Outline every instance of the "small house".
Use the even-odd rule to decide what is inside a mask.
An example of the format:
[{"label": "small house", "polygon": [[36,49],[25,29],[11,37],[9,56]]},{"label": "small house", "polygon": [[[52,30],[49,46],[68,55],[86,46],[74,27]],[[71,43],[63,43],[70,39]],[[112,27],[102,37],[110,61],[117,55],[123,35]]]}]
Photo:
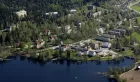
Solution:
[{"label": "small house", "polygon": [[117,32],[120,32],[122,34],[120,35],[125,35],[126,34],[126,30],[124,29],[113,29]]},{"label": "small house", "polygon": [[104,28],[100,28],[98,29],[100,34],[101,34],[105,33],[105,29]]},{"label": "small house", "polygon": [[97,8],[93,5],[88,5],[88,10],[95,10]]},{"label": "small house", "polygon": [[89,43],[89,45],[91,48],[92,49],[99,49],[100,47],[100,43],[96,42],[94,43]]},{"label": "small house", "polygon": [[16,13],[18,17],[25,17],[27,14],[28,13],[24,10],[19,10],[21,11],[17,11]]},{"label": "small house", "polygon": [[72,16],[74,14],[68,14],[68,18]]},{"label": "small house", "polygon": [[70,14],[73,14],[78,11],[75,9],[71,9],[70,12]]},{"label": "small house", "polygon": [[51,33],[51,31],[47,29],[46,28],[45,33],[46,35],[50,35]]},{"label": "small house", "polygon": [[115,31],[110,30],[109,32],[108,30],[108,34],[113,35],[115,35]]},{"label": "small house", "polygon": [[65,28],[65,32],[66,30],[67,34],[70,34],[72,30],[70,26],[71,25],[66,25]]},{"label": "small house", "polygon": [[66,25],[65,28],[65,30],[69,30],[71,28],[70,25]]},{"label": "small house", "polygon": [[36,48],[38,49],[43,47],[45,43],[46,42],[42,39],[40,39],[36,41]]},{"label": "small house", "polygon": [[97,55],[96,54],[96,52],[94,51],[88,51],[87,55],[92,57],[93,56]]},{"label": "small house", "polygon": [[107,42],[102,42],[101,47],[104,48],[111,48],[111,43]]},{"label": "small house", "polygon": [[50,41],[54,41],[55,39],[55,37],[54,36],[50,36]]},{"label": "small house", "polygon": [[102,12],[100,11],[97,12],[91,14],[93,15],[91,16],[95,17],[100,16]]},{"label": "small house", "polygon": [[121,32],[118,32],[114,30],[112,30],[108,32],[108,34],[113,35],[115,35],[115,37],[120,37],[121,36]]},{"label": "small house", "polygon": [[74,24],[76,26],[81,27],[82,23],[77,21],[75,21]]}]

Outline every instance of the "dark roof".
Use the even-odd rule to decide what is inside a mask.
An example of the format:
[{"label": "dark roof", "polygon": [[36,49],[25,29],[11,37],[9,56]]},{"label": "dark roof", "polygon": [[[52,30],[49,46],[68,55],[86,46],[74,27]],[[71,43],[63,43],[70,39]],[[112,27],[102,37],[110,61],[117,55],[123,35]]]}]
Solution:
[{"label": "dark roof", "polygon": [[98,36],[94,39],[105,42],[109,42],[110,40],[111,39],[100,36]]}]

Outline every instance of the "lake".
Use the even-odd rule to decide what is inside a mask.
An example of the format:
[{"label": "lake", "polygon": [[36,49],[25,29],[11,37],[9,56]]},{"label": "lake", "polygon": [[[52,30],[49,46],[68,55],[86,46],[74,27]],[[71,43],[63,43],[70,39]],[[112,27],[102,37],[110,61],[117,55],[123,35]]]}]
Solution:
[{"label": "lake", "polygon": [[119,61],[101,61],[103,62],[92,61],[81,63],[83,62],[76,63],[78,62],[60,61],[51,61],[44,63],[39,63],[35,61],[31,61],[30,59],[22,58],[23,57],[19,57],[15,56],[17,57],[12,58],[12,60],[9,60],[5,62],[0,62],[0,82],[112,82],[114,81],[109,81],[107,77],[103,77],[103,75],[98,75],[97,72],[107,72],[110,66],[111,67],[115,67],[115,66],[119,67],[128,66],[134,63],[134,61],[129,59],[122,59]]}]

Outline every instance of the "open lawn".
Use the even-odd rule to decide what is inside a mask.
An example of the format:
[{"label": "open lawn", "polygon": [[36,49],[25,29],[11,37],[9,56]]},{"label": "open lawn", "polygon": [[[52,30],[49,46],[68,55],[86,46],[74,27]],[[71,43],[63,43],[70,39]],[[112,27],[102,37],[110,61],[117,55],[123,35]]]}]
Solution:
[{"label": "open lawn", "polygon": [[137,17],[138,23],[139,25],[140,23],[140,17]]},{"label": "open lawn", "polygon": [[131,6],[131,8],[139,12],[140,12],[140,6],[134,5],[135,6]]},{"label": "open lawn", "polygon": [[132,32],[132,37],[135,37],[138,42],[140,42],[140,34],[136,32],[134,32],[133,34]]},{"label": "open lawn", "polygon": [[[136,38],[137,41],[140,42],[140,34],[136,32],[133,32],[132,35],[133,38]],[[126,36],[127,39],[130,39],[130,36]]]},{"label": "open lawn", "polygon": [[133,52],[131,51],[133,50],[128,49],[124,51],[123,54],[127,56],[134,56]]}]

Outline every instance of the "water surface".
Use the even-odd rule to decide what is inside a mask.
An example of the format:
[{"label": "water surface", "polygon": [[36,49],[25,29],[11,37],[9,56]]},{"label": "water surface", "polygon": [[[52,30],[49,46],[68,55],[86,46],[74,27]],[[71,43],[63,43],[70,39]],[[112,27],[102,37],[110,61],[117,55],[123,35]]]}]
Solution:
[{"label": "water surface", "polygon": [[0,82],[109,82],[108,78],[106,77],[101,76],[103,75],[98,75],[97,72],[104,72],[108,71],[109,67],[115,67],[115,66],[119,67],[128,66],[134,63],[134,61],[129,59],[123,59],[119,61],[113,62],[114,61],[109,62],[105,61],[101,62],[95,62],[97,61],[90,62],[78,63],[74,62],[62,61],[52,61],[44,63],[39,63],[34,61],[34,62],[23,58],[17,57],[15,59],[8,61],[4,63],[1,62],[0,65]]}]

